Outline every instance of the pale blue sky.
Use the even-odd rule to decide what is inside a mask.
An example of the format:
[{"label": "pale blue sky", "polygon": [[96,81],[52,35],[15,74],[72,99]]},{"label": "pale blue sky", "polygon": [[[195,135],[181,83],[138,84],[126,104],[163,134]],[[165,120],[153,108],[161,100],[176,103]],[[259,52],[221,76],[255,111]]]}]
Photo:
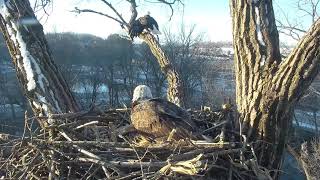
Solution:
[{"label": "pale blue sky", "polygon": [[[177,32],[182,19],[187,26],[196,24],[196,33],[202,33],[206,39],[213,41],[231,41],[231,20],[229,10],[229,0],[186,0],[184,8],[180,6],[175,8],[174,16],[169,22],[170,10],[167,6],[163,5],[147,3],[140,4],[138,8],[139,16],[145,15],[149,10],[152,16],[159,22],[160,30],[164,27],[168,28],[173,32]],[[87,33],[106,38],[111,33],[119,33],[123,32],[118,23],[101,16],[89,14],[82,14],[78,15],[74,13],[68,12],[76,6],[80,8],[91,8],[106,12],[110,12],[107,7],[98,0],[56,0],[50,17],[46,22],[43,21],[46,33],[54,31],[59,32],[67,32],[69,31],[81,33]],[[276,15],[283,15],[283,12],[289,15],[290,18],[295,18],[302,19],[307,22],[306,18],[303,18],[301,14],[297,14],[296,8],[294,8],[294,3],[297,0],[274,0],[274,6]],[[111,0],[112,4],[128,19],[130,14],[129,15],[130,9],[125,0]],[[284,39],[288,41],[288,38],[282,38]]]}]

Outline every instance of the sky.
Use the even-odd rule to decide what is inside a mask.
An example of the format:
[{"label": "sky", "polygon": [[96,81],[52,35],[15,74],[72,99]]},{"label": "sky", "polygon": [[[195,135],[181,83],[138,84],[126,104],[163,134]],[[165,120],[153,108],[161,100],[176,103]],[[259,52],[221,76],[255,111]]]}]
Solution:
[{"label": "sky", "polygon": [[[232,41],[231,19],[229,9],[229,0],[184,0],[184,6],[175,6],[174,15],[170,21],[171,9],[167,6],[156,3],[148,3],[147,1],[137,0],[138,8],[138,17],[145,15],[149,10],[151,14],[157,21],[160,27],[160,31],[163,31],[163,28],[170,29],[170,31],[174,33],[178,32],[182,22],[188,28],[195,24],[195,34],[202,34],[205,39],[209,41]],[[87,13],[78,14],[74,12],[70,12],[76,7],[83,9],[94,9],[108,14],[113,15],[109,8],[99,0],[55,0],[52,7],[48,8],[49,15],[51,16],[40,19],[46,32],[71,32],[92,34],[104,38],[113,33],[124,33],[119,24],[112,20],[105,17],[93,14]],[[296,10],[293,3],[297,0],[274,0],[274,7],[276,15],[280,18],[284,13],[290,17],[300,17],[296,14]],[[113,5],[125,18],[128,22],[130,17],[130,8],[126,0],[109,0]],[[288,38],[281,36],[282,39],[290,44],[295,42]],[[37,16],[40,18],[42,13],[40,11]]]}]

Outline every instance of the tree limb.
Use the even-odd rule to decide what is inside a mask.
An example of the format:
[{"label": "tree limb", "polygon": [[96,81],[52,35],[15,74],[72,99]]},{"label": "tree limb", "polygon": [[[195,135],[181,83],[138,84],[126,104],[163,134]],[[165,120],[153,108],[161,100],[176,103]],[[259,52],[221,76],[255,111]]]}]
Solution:
[{"label": "tree limb", "polygon": [[170,21],[173,15],[174,10],[173,9],[172,5],[176,4],[174,3],[179,3],[183,5],[184,5],[182,1],[180,0],[174,0],[170,2],[166,0],[160,0],[152,1],[146,0],[147,2],[154,3],[161,3],[165,4],[169,6],[171,10],[171,14],[169,19]]},{"label": "tree limb", "polygon": [[127,27],[128,25],[128,24],[124,19],[120,13],[113,7],[111,3],[110,3],[105,0],[100,0],[107,5],[111,10],[112,8],[112,10],[118,17]]},{"label": "tree limb", "polygon": [[107,14],[97,11],[89,9],[80,9],[77,7],[74,8],[76,9],[72,12],[80,13],[78,14],[83,13],[92,13],[104,16],[113,20],[121,24],[125,24],[125,22],[118,19]]},{"label": "tree limb", "polygon": [[[285,61],[281,64],[277,73],[273,81],[275,90],[277,91],[281,88],[285,87],[288,94],[288,100],[297,101],[310,84],[315,77],[318,72],[320,68],[320,17],[312,26],[304,37],[298,44]],[[286,76],[286,78],[282,77]]]},{"label": "tree limb", "polygon": [[127,0],[131,5],[131,10],[132,14],[129,22],[130,26],[131,26],[137,17],[137,13],[138,14],[136,9],[137,7],[135,0]]}]

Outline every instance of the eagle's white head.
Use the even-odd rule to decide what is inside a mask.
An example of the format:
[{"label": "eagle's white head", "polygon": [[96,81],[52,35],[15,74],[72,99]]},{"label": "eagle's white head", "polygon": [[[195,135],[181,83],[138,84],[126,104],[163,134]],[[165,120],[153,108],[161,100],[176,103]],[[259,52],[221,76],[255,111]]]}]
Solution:
[{"label": "eagle's white head", "polygon": [[142,100],[151,99],[152,98],[152,94],[150,88],[148,86],[144,85],[140,85],[138,86],[134,89],[132,102],[139,101],[137,100]]}]

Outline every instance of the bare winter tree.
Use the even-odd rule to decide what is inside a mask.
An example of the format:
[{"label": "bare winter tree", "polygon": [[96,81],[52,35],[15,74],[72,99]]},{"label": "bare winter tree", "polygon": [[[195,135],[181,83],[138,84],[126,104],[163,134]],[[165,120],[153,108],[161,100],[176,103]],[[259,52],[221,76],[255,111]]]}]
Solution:
[{"label": "bare winter tree", "polygon": [[[147,43],[150,48],[153,54],[157,59],[162,71],[166,75],[168,82],[168,89],[167,96],[168,100],[180,106],[184,106],[183,93],[183,81],[180,75],[173,65],[168,57],[162,49],[158,41],[152,34],[148,32],[143,33],[138,36]],[[130,5],[131,11],[132,13],[129,21],[126,21],[116,8],[112,5],[110,1],[100,0],[102,2],[109,8],[113,11],[116,16],[116,18],[108,14],[91,9],[82,9],[76,8],[75,11],[79,13],[83,13],[86,12],[98,14],[104,16],[117,22],[125,29],[128,31],[131,26],[136,19],[138,14],[137,9],[137,5],[135,0],[126,0]],[[182,3],[182,1],[180,0],[169,1],[163,0],[156,0],[155,3],[163,3],[169,6],[173,12],[172,6],[176,3]]]},{"label": "bare winter tree", "polygon": [[136,45],[136,53],[135,57],[137,60],[135,64],[136,64],[138,68],[138,72],[142,73],[144,77],[144,81],[142,82],[155,90],[156,91],[152,93],[157,97],[161,97],[163,96],[162,91],[165,87],[165,84],[166,78],[162,72],[161,71],[155,57],[153,55],[149,47],[146,43],[141,43],[143,44]]},{"label": "bare winter tree", "polygon": [[201,71],[204,65],[205,59],[199,54],[201,53],[200,44],[204,38],[201,33],[195,33],[196,24],[189,27],[187,27],[183,22],[180,26],[179,31],[177,35],[173,34],[169,29],[164,29],[165,43],[164,49],[166,53],[176,68],[176,69],[181,76],[182,80],[184,83],[183,89],[184,95],[184,99],[188,99],[190,101],[185,102],[185,106],[189,108],[193,105],[196,105],[198,108],[200,103],[199,93],[197,90],[201,89],[201,82],[203,73]]},{"label": "bare winter tree", "polygon": [[9,0],[8,1],[0,0],[0,27],[11,56],[17,75],[19,81],[36,117],[43,116],[48,116],[53,113],[74,112],[79,110],[78,106],[69,88],[58,69],[53,60],[43,32],[43,28],[37,19],[30,5],[29,1]]},{"label": "bare winter tree", "polygon": [[284,18],[282,19],[277,19],[277,21],[279,32],[284,34],[290,37],[295,40],[300,40],[303,34],[307,32],[307,30],[303,22],[307,19],[309,23],[314,23],[319,17],[320,0],[296,0],[296,5],[297,13],[301,14],[304,18],[298,17],[301,19],[296,19],[289,17],[288,16],[282,8],[281,11]]},{"label": "bare winter tree", "polygon": [[[277,19],[277,26],[279,30],[279,32],[297,41],[301,39],[304,33],[306,33],[308,29],[305,25],[305,23],[306,19],[308,23],[313,23],[319,18],[320,8],[320,0],[298,0],[294,2],[296,6],[295,7],[297,11],[298,14],[300,14],[300,17],[294,18],[290,17],[285,13],[284,9],[281,9],[281,14],[282,12],[283,18],[281,19]],[[319,93],[319,89],[318,91],[312,84],[308,89],[316,94]]]},{"label": "bare winter tree", "polygon": [[279,169],[288,131],[293,113],[293,107],[311,83],[319,71],[320,59],[320,19],[317,19],[287,58],[283,60],[281,58],[279,44],[279,38],[275,20],[272,1],[266,0],[254,0],[250,1],[244,0],[231,0],[230,5],[232,17],[233,29],[233,38],[235,54],[236,94],[237,107],[241,124],[241,131],[251,142],[256,141],[255,145],[258,156],[259,164],[271,170],[272,178],[277,178],[279,174]]}]

